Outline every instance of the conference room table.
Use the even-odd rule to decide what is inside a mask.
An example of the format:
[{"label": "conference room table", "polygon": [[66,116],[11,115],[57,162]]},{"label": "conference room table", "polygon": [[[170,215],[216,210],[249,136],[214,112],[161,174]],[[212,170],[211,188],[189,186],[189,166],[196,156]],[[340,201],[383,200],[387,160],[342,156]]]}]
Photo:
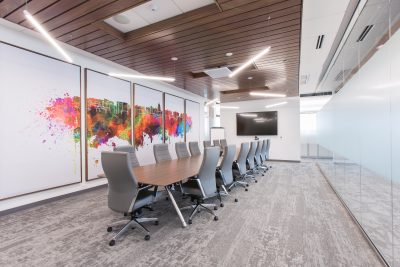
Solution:
[{"label": "conference room table", "polygon": [[[197,156],[193,156],[186,158],[169,160],[163,162],[146,165],[133,168],[133,171],[137,179],[138,183],[160,187],[164,187],[173,206],[180,220],[183,227],[187,226],[186,222],[174,197],[171,191],[171,185],[175,184],[194,176],[198,175],[203,159],[203,154]],[[221,156],[217,165],[218,166],[222,163],[222,158]],[[101,174],[97,177],[105,177],[105,174]],[[235,157],[237,157],[238,150]]]},{"label": "conference room table", "polygon": [[133,170],[136,177],[139,183],[140,183],[162,187],[164,187],[173,206],[174,207],[183,227],[187,226],[186,222],[179,208],[171,191],[170,185],[181,182],[186,179],[194,176],[198,174],[203,160],[203,155],[199,155],[181,159],[176,159],[153,164],[136,167]]}]

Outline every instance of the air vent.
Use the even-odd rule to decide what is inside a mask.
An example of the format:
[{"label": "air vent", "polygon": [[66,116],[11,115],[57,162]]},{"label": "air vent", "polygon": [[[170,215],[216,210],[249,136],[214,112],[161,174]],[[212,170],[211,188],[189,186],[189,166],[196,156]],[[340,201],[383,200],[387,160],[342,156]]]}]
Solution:
[{"label": "air vent", "polygon": [[300,84],[303,85],[307,84],[308,81],[310,76],[309,74],[305,75],[301,75],[300,78]]},{"label": "air vent", "polygon": [[339,72],[336,76],[334,80],[337,82],[341,82],[344,81],[345,77],[348,75],[351,70],[349,69],[345,69],[347,70],[343,70]]},{"label": "air vent", "polygon": [[367,25],[364,29],[360,35],[357,40],[357,42],[359,42],[363,41],[372,28],[374,26],[372,25]]},{"label": "air vent", "polygon": [[300,97],[310,97],[319,96],[332,95],[332,92],[320,92],[316,93],[302,94],[300,94]]},{"label": "air vent", "polygon": [[207,74],[209,76],[213,78],[218,78],[227,77],[233,72],[227,67],[221,67],[219,68],[206,69],[202,71]]},{"label": "air vent", "polygon": [[324,37],[324,35],[319,35],[317,40],[316,49],[321,49],[323,43]]}]

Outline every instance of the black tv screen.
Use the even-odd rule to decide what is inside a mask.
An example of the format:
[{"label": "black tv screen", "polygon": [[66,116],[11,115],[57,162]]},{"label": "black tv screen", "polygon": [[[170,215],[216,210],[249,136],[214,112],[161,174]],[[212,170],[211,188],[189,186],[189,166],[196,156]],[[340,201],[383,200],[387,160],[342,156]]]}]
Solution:
[{"label": "black tv screen", "polygon": [[238,136],[242,136],[271,135],[277,135],[277,111],[270,111],[266,112],[254,112],[238,113],[236,114],[237,134]]}]

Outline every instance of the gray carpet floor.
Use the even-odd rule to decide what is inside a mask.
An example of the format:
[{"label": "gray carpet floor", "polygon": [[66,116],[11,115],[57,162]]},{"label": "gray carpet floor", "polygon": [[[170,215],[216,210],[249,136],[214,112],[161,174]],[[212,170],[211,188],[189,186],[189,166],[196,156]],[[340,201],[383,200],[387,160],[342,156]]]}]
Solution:
[{"label": "gray carpet floor", "polygon": [[[112,234],[106,232],[106,228],[111,222],[121,219],[122,216],[111,211],[107,207],[106,188],[99,189],[0,217],[0,266],[196,266],[382,266],[379,260],[325,180],[314,163],[276,163],[266,176],[258,178],[259,182],[251,184],[247,193],[241,187],[232,191],[233,198],[225,198],[225,207],[218,209],[219,221],[214,221],[210,214],[201,211],[193,220],[193,224],[183,229],[171,205],[164,197],[154,204],[155,212],[145,211],[145,215],[158,217],[161,223],[157,226],[148,225],[152,235],[150,241],[143,241],[144,234],[137,230],[132,230],[113,247],[107,246]],[[182,200],[177,196],[180,206],[188,205],[188,200]],[[240,198],[238,204],[233,201],[234,197]],[[188,216],[189,211],[184,211],[184,217]]]}]

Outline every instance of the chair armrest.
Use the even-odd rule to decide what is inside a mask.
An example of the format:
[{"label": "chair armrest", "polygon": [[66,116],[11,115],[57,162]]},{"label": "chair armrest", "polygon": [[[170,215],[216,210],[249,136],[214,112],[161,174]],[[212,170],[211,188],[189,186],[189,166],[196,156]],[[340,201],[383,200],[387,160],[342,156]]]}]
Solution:
[{"label": "chair armrest", "polygon": [[154,185],[145,185],[147,186],[143,186],[139,188],[138,187],[138,191],[140,191],[150,189],[154,187]]}]

